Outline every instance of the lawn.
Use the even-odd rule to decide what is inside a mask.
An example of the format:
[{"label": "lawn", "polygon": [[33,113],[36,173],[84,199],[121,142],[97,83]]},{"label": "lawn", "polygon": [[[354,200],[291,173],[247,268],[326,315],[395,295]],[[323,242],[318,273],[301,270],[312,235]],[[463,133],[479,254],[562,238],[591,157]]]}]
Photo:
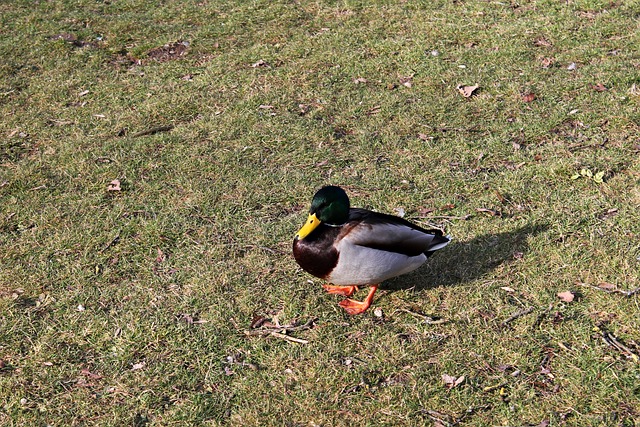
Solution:
[{"label": "lawn", "polygon": [[[640,3],[591,0],[502,2],[494,1],[282,1],[21,0],[0,3],[0,420],[2,426],[181,426],[638,426],[640,404]],[[293,236],[305,220],[313,193],[326,183],[344,186],[354,206],[400,215],[422,226],[442,228],[454,240],[418,271],[384,282],[369,312],[349,317],[317,279],[300,270],[290,254]]]}]

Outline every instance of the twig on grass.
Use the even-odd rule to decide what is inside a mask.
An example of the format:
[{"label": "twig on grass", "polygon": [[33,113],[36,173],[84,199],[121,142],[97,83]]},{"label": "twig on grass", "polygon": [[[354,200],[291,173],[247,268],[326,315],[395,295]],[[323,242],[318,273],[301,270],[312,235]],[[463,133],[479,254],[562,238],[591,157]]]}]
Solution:
[{"label": "twig on grass", "polygon": [[524,309],[522,309],[513,314],[502,322],[501,325],[504,326],[513,321],[532,312],[534,308],[535,307],[531,306]]},{"label": "twig on grass", "polygon": [[473,217],[473,215],[469,214],[465,214],[467,215],[459,216],[452,216],[444,215],[434,216],[430,216],[429,219],[436,219],[455,220],[467,220]]},{"label": "twig on grass", "polygon": [[407,313],[415,317],[422,319],[428,324],[434,324],[432,325],[445,323],[448,321],[445,319],[434,319],[433,317],[425,315],[406,309],[400,308],[395,311],[399,311]]},{"label": "twig on grass", "polygon": [[105,251],[118,243],[120,239],[120,234],[118,233],[115,237],[100,250],[101,253]]},{"label": "twig on grass", "polygon": [[636,362],[640,361],[640,357],[632,350],[628,347],[622,343],[610,332],[605,329],[601,326],[596,326],[596,328],[601,334],[602,338],[606,344],[614,348],[627,356]]},{"label": "twig on grass", "polygon": [[172,125],[168,125],[166,126],[160,126],[141,131],[136,133],[131,136],[135,138],[148,135],[151,135],[162,132],[167,132],[173,129],[175,127]]},{"label": "twig on grass", "polygon": [[307,330],[312,328],[317,318],[310,318],[307,322],[301,325],[292,325],[269,327],[261,329],[247,330],[244,331],[245,336],[271,336],[293,342],[303,344],[308,344],[309,340],[300,339],[287,335],[288,332],[295,331]]},{"label": "twig on grass", "polygon": [[301,339],[293,337],[290,336],[282,333],[275,332],[271,332],[270,335],[275,337],[278,338],[288,341],[301,344],[307,344],[310,342],[307,340]]},{"label": "twig on grass", "polygon": [[640,293],[640,287],[630,290],[624,290],[616,288],[611,289],[589,284],[588,283],[584,283],[578,282],[579,285],[588,287],[609,293],[618,293],[628,297],[632,296],[638,293]]}]

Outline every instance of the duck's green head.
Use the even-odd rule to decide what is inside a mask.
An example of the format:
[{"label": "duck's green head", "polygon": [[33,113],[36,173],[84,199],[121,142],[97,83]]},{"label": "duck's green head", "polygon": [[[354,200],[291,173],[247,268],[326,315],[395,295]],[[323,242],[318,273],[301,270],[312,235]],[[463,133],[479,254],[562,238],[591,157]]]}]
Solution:
[{"label": "duck's green head", "polygon": [[303,239],[322,223],[332,226],[338,226],[347,222],[349,215],[350,203],[347,195],[342,188],[335,186],[325,186],[314,195],[309,212],[309,216],[304,226],[297,232],[296,239]]}]

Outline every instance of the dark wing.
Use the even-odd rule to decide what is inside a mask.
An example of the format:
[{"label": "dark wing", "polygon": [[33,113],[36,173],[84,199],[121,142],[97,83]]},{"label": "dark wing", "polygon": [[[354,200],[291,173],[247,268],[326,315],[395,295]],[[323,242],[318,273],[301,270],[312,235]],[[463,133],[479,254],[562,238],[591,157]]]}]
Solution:
[{"label": "dark wing", "polygon": [[352,208],[350,212],[349,221],[344,228],[345,234],[341,237],[347,240],[352,244],[391,252],[400,253],[409,256],[416,256],[424,253],[428,255],[445,246],[449,242],[449,238],[444,236],[441,230],[426,230],[399,217],[357,208]]}]

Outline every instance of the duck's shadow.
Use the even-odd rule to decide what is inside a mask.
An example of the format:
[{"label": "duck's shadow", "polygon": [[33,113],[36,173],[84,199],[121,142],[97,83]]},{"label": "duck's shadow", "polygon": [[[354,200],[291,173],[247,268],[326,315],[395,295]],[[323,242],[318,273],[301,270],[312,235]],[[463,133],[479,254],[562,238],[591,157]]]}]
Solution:
[{"label": "duck's shadow", "polygon": [[527,238],[544,232],[549,228],[547,224],[533,224],[512,231],[496,234],[485,234],[466,242],[453,240],[447,247],[436,253],[427,261],[424,266],[412,273],[389,280],[381,285],[380,289],[393,291],[413,288],[419,290],[443,286],[454,286],[470,282],[486,274],[504,263],[512,262],[526,254],[529,249]]}]

